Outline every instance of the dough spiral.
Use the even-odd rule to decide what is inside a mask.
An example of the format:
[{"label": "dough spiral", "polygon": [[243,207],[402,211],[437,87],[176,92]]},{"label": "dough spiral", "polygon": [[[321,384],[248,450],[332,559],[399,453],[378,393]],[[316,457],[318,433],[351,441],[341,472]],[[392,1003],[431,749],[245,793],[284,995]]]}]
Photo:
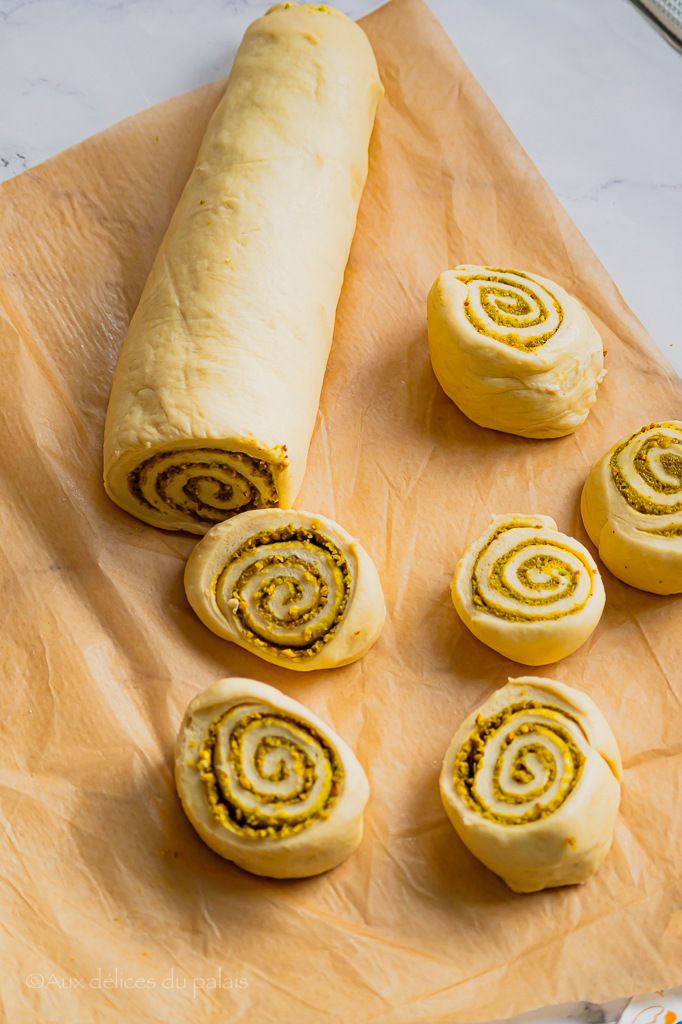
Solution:
[{"label": "dough spiral", "polygon": [[337,865],[355,849],[362,837],[362,813],[369,793],[365,775],[350,749],[316,715],[270,686],[247,679],[223,679],[207,689],[190,704],[181,727],[176,748],[176,782],[185,811],[200,835],[216,852],[251,872],[278,877],[298,877],[319,873]]},{"label": "dough spiral", "polygon": [[557,297],[539,281],[520,271],[482,268],[467,272],[463,267],[457,279],[468,288],[468,295],[464,305],[464,314],[477,333],[520,350],[530,351],[547,342],[561,325],[564,318],[564,311]]},{"label": "dough spiral", "polygon": [[264,510],[245,513],[214,528],[195,548],[185,570],[185,587],[191,606],[209,629],[269,661],[302,671],[346,664],[361,657],[377,639],[385,619],[385,606],[378,574],[368,554],[341,527],[326,518],[303,512]]},{"label": "dough spiral", "polygon": [[585,527],[605,564],[615,576],[634,587],[659,594],[682,593],[682,421],[650,424],[618,441],[612,449],[594,463],[583,489],[581,507]]},{"label": "dough spiral", "polygon": [[441,777],[441,796],[450,820],[469,850],[517,891],[528,892],[551,886],[583,882],[598,868],[609,850],[620,791],[621,762],[615,739],[598,709],[586,695],[560,683],[535,677],[512,679],[464,723],[454,737],[444,761]]},{"label": "dough spiral", "polygon": [[523,664],[540,665],[559,660],[576,650],[594,630],[602,614],[605,598],[602,582],[593,559],[579,542],[558,532],[554,521],[550,517],[510,514],[492,517],[491,526],[465,550],[456,568],[451,588],[453,602],[462,620],[477,638],[500,653]]},{"label": "dough spiral", "polygon": [[185,517],[186,528],[194,533],[193,526],[207,529],[231,515],[252,509],[275,506],[278,500],[272,473],[268,463],[239,452],[230,452],[217,448],[198,448],[160,451],[138,463],[128,475],[128,486],[130,493],[142,507],[165,514]]},{"label": "dough spiral", "polygon": [[202,534],[220,521],[250,509],[291,506],[301,485],[333,333],[336,310],[368,167],[368,149],[375,113],[383,91],[370,43],[360,27],[334,7],[279,3],[249,26],[234,61],[225,92],[210,121],[193,168],[156,257],[118,358],[105,426],[104,483],[108,495],[125,510],[153,526]]},{"label": "dough spiral", "polygon": [[528,437],[543,438],[564,436],[574,431],[583,422],[596,398],[596,389],[604,374],[602,341],[581,305],[558,285],[542,277],[517,270],[464,265],[441,274],[432,287],[427,304],[429,344],[433,369],[445,392],[469,418],[480,425]]}]

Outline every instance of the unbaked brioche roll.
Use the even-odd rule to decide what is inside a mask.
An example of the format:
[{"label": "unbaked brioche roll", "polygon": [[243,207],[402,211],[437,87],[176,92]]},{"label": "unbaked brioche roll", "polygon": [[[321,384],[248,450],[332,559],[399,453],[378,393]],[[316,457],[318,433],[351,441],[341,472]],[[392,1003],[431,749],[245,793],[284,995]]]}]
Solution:
[{"label": "unbaked brioche roll", "polygon": [[197,696],[189,705],[178,736],[175,755],[175,780],[185,813],[203,840],[219,855],[255,874],[279,878],[313,876],[338,865],[356,849],[363,835],[362,814],[369,795],[368,779],[352,751],[334,731],[304,706],[270,686],[249,679],[235,678],[220,680]]},{"label": "unbaked brioche roll", "polygon": [[673,421],[646,426],[622,439],[593,465],[582,493],[581,510],[585,527],[606,567],[619,579],[639,589],[665,595],[682,592],[682,421]]},{"label": "unbaked brioche roll", "polygon": [[106,491],[121,507],[154,526],[201,533],[237,512],[292,503],[302,482],[332,335],[336,308],[368,166],[368,142],[382,89],[372,49],[362,29],[334,8],[280,3],[249,27],[239,48],[224,96],[211,119],[194,168],[161,245],[119,357],[105,426],[104,473]]},{"label": "unbaked brioche roll", "polygon": [[385,618],[385,604],[379,576],[369,554],[341,526],[322,516],[300,511],[265,510],[248,512],[216,526],[198,543],[189,558],[185,573],[185,590],[195,612],[209,629],[266,660],[296,670],[304,671],[345,665],[362,657],[379,637]]},{"label": "unbaked brioche roll", "polygon": [[513,514],[493,516],[490,527],[466,549],[457,565],[451,587],[453,603],[462,620],[477,638],[506,657],[526,665],[540,665],[554,662],[569,655],[585,642],[599,622],[605,602],[603,585],[596,564],[587,550],[576,540],[558,532],[555,522],[548,516]]},{"label": "unbaked brioche roll", "polygon": [[433,369],[443,389],[465,415],[479,425],[531,438],[552,438],[569,434],[582,424],[596,398],[597,387],[604,375],[602,342],[583,307],[560,286],[540,276],[522,271],[464,265],[441,274],[432,287],[427,302],[429,344]]},{"label": "unbaked brioche roll", "polygon": [[515,892],[532,892],[549,887],[585,882],[600,866],[609,850],[620,797],[621,761],[616,741],[601,712],[587,695],[567,685],[538,677],[524,677],[510,680],[465,721],[455,735],[446,754],[440,778],[441,797],[450,821],[467,848]]}]

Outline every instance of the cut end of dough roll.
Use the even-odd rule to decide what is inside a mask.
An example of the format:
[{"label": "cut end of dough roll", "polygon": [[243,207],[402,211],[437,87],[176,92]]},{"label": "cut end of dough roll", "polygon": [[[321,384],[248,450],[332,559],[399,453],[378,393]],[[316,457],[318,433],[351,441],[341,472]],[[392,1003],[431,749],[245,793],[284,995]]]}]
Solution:
[{"label": "cut end of dough roll", "polygon": [[369,795],[368,779],[352,751],[334,731],[304,706],[264,683],[242,678],[222,679],[198,695],[189,705],[177,739],[175,755],[175,781],[184,810],[199,835],[215,852],[253,874],[279,878],[294,878],[315,875],[337,866],[355,850],[363,836],[362,814]]},{"label": "cut end of dough roll", "polygon": [[435,282],[427,299],[428,337],[433,370],[445,392],[468,418],[481,426],[532,438],[557,438],[574,432],[585,420],[604,374],[602,341],[581,304],[557,284],[538,275],[518,270],[464,265],[442,273]]},{"label": "cut end of dough roll", "polygon": [[105,488],[110,497],[121,507],[149,524],[167,529],[203,534],[219,522],[245,511],[285,504],[289,490],[286,477],[287,464],[284,452],[264,452],[246,444],[243,450],[235,450],[234,442],[210,441],[188,445],[187,440],[173,445],[125,454],[112,463],[105,478]]},{"label": "cut end of dough roll", "polygon": [[605,565],[617,578],[638,589],[662,595],[682,593],[682,420],[662,423],[652,423],[621,439],[603,456],[594,463],[583,489],[581,507],[583,522]]},{"label": "cut end of dough roll", "polygon": [[469,851],[518,893],[534,892],[545,888],[585,882],[598,869],[609,851],[620,797],[621,759],[613,733],[595,703],[585,694],[565,684],[538,677],[512,678],[467,719],[454,736],[445,757],[440,778],[441,797],[450,821]]},{"label": "cut end of dough roll", "polygon": [[246,512],[213,528],[196,546],[188,561],[185,573],[185,588],[190,604],[203,623],[216,634],[239,645],[266,660],[300,672],[345,665],[362,657],[377,640],[385,620],[385,603],[378,573],[368,553],[341,526],[322,516],[306,512],[274,510]]},{"label": "cut end of dough roll", "polygon": [[525,665],[543,665],[558,661],[572,653],[586,641],[598,624],[604,608],[605,594],[599,571],[589,552],[575,539],[560,533],[551,517],[511,513],[492,517],[491,526],[465,550],[457,565],[451,587],[452,599],[460,618],[477,638],[502,655]]}]

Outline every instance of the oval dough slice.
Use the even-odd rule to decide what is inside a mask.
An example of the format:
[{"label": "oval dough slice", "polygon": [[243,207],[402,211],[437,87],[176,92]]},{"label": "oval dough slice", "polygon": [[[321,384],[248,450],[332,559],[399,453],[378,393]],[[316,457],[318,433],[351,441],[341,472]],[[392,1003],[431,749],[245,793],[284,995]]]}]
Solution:
[{"label": "oval dough slice", "polygon": [[151,525],[201,534],[229,516],[248,509],[291,505],[301,485],[331,341],[336,310],[368,165],[368,143],[382,89],[372,49],[361,28],[334,8],[280,3],[249,27],[235,59],[225,93],[210,122],[194,167],[157,255],[118,360],[105,427],[104,476],[106,492],[123,508]]},{"label": "oval dough slice", "polygon": [[489,528],[465,550],[457,565],[451,587],[452,599],[460,618],[479,640],[512,660],[529,665],[549,664],[569,655],[584,643],[597,626],[604,608],[605,594],[597,566],[588,551],[576,540],[558,532],[555,522],[548,516],[510,514],[493,516]]},{"label": "oval dough slice", "polygon": [[544,277],[517,270],[463,265],[441,274],[432,287],[427,304],[429,346],[433,369],[443,389],[465,415],[479,425],[531,438],[552,438],[570,434],[582,424],[596,398],[597,387],[604,375],[602,342],[583,307],[560,286]]},{"label": "oval dough slice", "polygon": [[615,738],[599,709],[587,695],[562,683],[536,677],[520,677],[494,693],[456,732],[445,757],[440,778],[441,797],[448,817],[467,848],[515,892],[533,892],[544,888],[585,882],[599,867],[609,851],[620,797],[621,761]]},{"label": "oval dough slice", "polygon": [[608,452],[594,463],[583,489],[581,507],[583,522],[605,565],[619,579],[639,589],[664,595],[682,592],[682,421],[650,424],[618,441]]},{"label": "oval dough slice", "polygon": [[304,706],[264,683],[242,678],[222,679],[198,695],[189,705],[178,735],[175,754],[175,779],[184,810],[199,835],[215,852],[253,874],[282,878],[304,877],[327,871],[344,861],[359,845],[363,829],[363,811],[369,795],[368,779],[352,751],[334,731]]},{"label": "oval dough slice", "polygon": [[275,509],[246,512],[213,528],[196,546],[188,561],[185,573],[185,588],[189,602],[200,619],[212,631],[275,664],[302,671],[342,666],[361,658],[378,638],[385,620],[385,604],[379,576],[369,555],[342,527],[321,515]]}]

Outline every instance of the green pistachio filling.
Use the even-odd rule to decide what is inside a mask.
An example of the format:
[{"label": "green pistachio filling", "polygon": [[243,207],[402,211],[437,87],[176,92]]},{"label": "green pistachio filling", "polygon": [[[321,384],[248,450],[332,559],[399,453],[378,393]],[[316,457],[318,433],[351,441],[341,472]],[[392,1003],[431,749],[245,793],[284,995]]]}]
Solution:
[{"label": "green pistachio filling", "polygon": [[[231,708],[211,723],[201,747],[196,767],[200,773],[205,795],[214,817],[222,826],[248,839],[261,840],[276,840],[295,835],[327,817],[338,798],[344,775],[338,754],[325,738],[311,725],[281,713],[246,712],[230,733],[227,759],[232,773],[220,768],[219,736],[226,719],[234,714]],[[257,786],[248,776],[244,760],[245,739],[252,730],[270,728],[286,731],[286,737],[277,734],[261,736],[256,748],[252,765],[257,776],[267,782],[282,783],[289,779],[292,772],[298,777],[294,791],[282,796]],[[290,757],[291,766],[283,756],[269,774],[265,767],[265,758],[276,750],[287,751]],[[322,768],[316,765],[305,746],[314,746],[321,755]],[[313,803],[297,813],[296,807],[308,801],[318,781],[318,791]],[[240,789],[251,797],[248,803],[239,795]],[[233,789],[232,776],[237,784]]]},{"label": "green pistachio filling", "polygon": [[642,531],[654,536],[657,536],[669,538],[677,538],[682,537],[682,524],[673,524],[664,528]]},{"label": "green pistachio filling", "polygon": [[[291,659],[305,659],[318,654],[333,638],[346,610],[350,598],[352,581],[350,568],[343,552],[321,532],[321,523],[313,521],[309,530],[288,524],[278,529],[266,529],[251,537],[233,553],[213,582],[213,593],[219,593],[224,576],[232,570],[233,566],[262,547],[262,555],[243,570],[232,586],[231,598],[237,603],[232,614],[240,625],[242,636],[257,648],[275,652],[278,656]],[[255,611],[267,623],[292,633],[292,639],[276,639],[263,631],[255,616]],[[271,566],[277,566],[278,575],[268,575],[247,600],[245,592],[249,584]],[[313,560],[325,563],[332,576],[333,588],[331,603],[329,599],[329,583]],[[273,610],[272,602],[276,591],[287,610],[284,617]],[[301,579],[311,586],[313,595],[306,606],[302,606],[303,588]],[[267,547],[275,544],[279,546],[276,554],[268,554]],[[312,558],[303,557],[308,552]]]},{"label": "green pistachio filling", "polygon": [[[536,282],[526,274],[515,270],[495,268],[490,268],[488,272],[461,276],[457,279],[466,284],[475,281],[487,281],[491,284],[481,286],[479,292],[481,305],[491,322],[483,321],[472,308],[470,299],[465,300],[464,311],[467,318],[478,333],[521,350],[533,350],[546,342],[561,326],[564,314],[561,304],[547,289],[542,288],[550,298],[559,321],[550,331],[522,335],[498,332],[490,327],[490,323],[517,330],[546,324],[550,317],[550,311],[538,293]],[[535,308],[537,312],[533,319],[527,319]],[[528,296],[531,301],[518,294],[519,291]],[[523,278],[528,284],[519,283],[518,278]],[[511,279],[501,275],[514,275]]]},{"label": "green pistachio filling", "polygon": [[[478,718],[475,728],[459,750],[454,763],[454,788],[470,809],[491,821],[504,825],[521,825],[546,818],[557,810],[568,798],[579,781],[586,759],[569,730],[556,719],[570,720],[582,730],[578,719],[568,712],[553,705],[525,699],[507,707],[488,719]],[[515,815],[492,809],[478,792],[477,781],[485,760],[486,746],[502,730],[507,730],[492,772],[492,791],[498,802],[514,806],[533,804],[524,813]],[[529,737],[514,753],[509,774],[514,781],[522,785],[530,785],[536,777],[527,760],[533,755],[539,762],[543,773],[536,788],[522,792],[504,790],[501,780],[505,759],[511,745],[521,737]],[[555,784],[559,770],[554,756],[543,741],[543,737],[559,749],[563,764],[558,788],[551,800],[543,804],[539,801]],[[545,713],[542,721],[525,721],[515,726],[513,719],[529,712]]]},{"label": "green pistachio filling", "polygon": [[[667,474],[677,479],[678,483],[671,483],[660,479],[651,466],[650,453],[653,448],[665,449],[682,444],[682,438],[669,436],[661,433],[655,433],[643,440],[632,461],[638,476],[656,493],[668,495],[681,493],[682,485],[682,458],[674,452],[665,453],[660,458],[660,464]],[[619,457],[626,447],[638,436],[660,428],[678,429],[673,423],[648,424],[618,444],[611,455],[609,464],[614,483],[620,493],[630,507],[645,515],[672,515],[682,511],[682,499],[674,504],[659,504],[639,492],[627,479],[619,463]],[[662,530],[646,531],[665,536],[680,536],[679,527],[673,526]]]},{"label": "green pistachio filling", "polygon": [[[222,449],[208,448],[159,452],[139,464],[128,476],[128,486],[131,493],[143,506],[157,512],[162,511],[145,496],[151,486],[154,496],[167,508],[183,515],[195,522],[211,526],[236,514],[248,510],[277,506],[278,499],[271,468],[268,463],[240,452],[227,452]],[[180,489],[183,496],[182,503],[170,496],[169,491],[176,480],[187,477]],[[213,454],[229,456],[235,465],[213,461],[197,461]],[[206,498],[206,484],[212,491],[212,505]],[[149,477],[161,466],[165,466],[156,475],[152,484]],[[199,494],[204,484],[204,498]]]},{"label": "green pistachio filling", "polygon": [[[479,582],[479,565],[484,555],[499,536],[513,529],[537,530],[537,525],[520,521],[499,526],[478,553],[472,572],[472,599],[476,609],[507,620],[520,622],[554,620],[579,612],[584,608],[592,593],[592,584],[584,600],[563,611],[551,611],[550,606],[557,601],[571,596],[577,589],[581,574],[561,556],[561,552],[566,552],[581,563],[591,584],[592,573],[587,562],[581,553],[560,542],[534,536],[520,541],[493,562],[487,582],[492,590],[504,597],[529,607],[548,607],[547,615],[526,614],[521,610],[512,612],[496,606],[486,599]],[[533,548],[538,545],[549,546],[558,550],[556,555],[543,552],[533,555],[523,561],[517,571],[518,580],[528,589],[537,591],[537,596],[522,594],[510,586],[505,576],[508,565],[523,548]],[[542,573],[546,578],[536,580],[530,575],[533,571]],[[556,593],[558,584],[562,584],[560,591]],[[543,594],[547,590],[554,591],[549,594]]]}]

